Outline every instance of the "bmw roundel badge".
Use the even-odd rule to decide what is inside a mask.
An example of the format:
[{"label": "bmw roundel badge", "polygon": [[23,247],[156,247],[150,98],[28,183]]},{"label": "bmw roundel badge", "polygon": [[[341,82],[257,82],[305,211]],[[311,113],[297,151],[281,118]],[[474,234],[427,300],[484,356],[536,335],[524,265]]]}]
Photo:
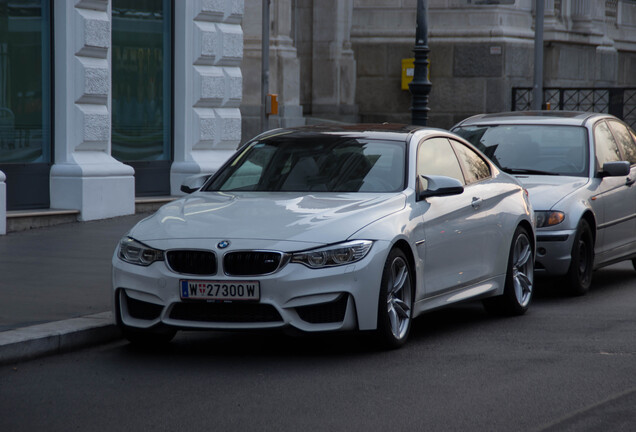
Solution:
[{"label": "bmw roundel badge", "polygon": [[222,249],[223,249],[227,248],[230,244],[231,243],[227,240],[223,240],[217,244],[217,248]]}]

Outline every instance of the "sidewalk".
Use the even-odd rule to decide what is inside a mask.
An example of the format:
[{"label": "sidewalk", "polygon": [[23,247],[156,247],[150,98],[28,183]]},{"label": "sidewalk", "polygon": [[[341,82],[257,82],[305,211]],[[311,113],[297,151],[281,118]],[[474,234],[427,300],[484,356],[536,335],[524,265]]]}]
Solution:
[{"label": "sidewalk", "polygon": [[0,237],[0,364],[15,362],[45,354],[63,351],[92,342],[113,339],[119,336],[111,314],[111,259],[118,241],[136,222],[150,214],[144,213],[98,221],[69,223],[55,226],[11,233]]}]

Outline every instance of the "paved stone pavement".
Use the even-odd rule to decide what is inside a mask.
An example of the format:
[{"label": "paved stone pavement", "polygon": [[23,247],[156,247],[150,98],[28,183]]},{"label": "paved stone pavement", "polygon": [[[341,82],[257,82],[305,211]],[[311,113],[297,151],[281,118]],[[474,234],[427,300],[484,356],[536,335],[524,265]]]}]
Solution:
[{"label": "paved stone pavement", "polygon": [[110,285],[111,281],[111,259],[118,241],[135,223],[149,214],[145,213],[97,221],[77,222],[11,233],[0,237],[0,364],[14,362],[42,355],[68,350],[83,344],[93,343],[118,337],[111,313]]}]

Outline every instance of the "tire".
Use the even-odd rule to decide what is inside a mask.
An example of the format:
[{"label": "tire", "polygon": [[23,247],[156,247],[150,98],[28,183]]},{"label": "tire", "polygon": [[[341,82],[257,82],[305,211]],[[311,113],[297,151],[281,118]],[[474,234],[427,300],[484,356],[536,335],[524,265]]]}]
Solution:
[{"label": "tire", "polygon": [[566,276],[566,292],[571,295],[576,296],[581,296],[586,294],[589,290],[592,281],[594,258],[594,243],[591,229],[589,225],[585,220],[580,220],[575,236],[572,248],[570,267]]},{"label": "tire", "polygon": [[531,301],[533,293],[534,267],[534,253],[533,246],[530,235],[526,229],[520,226],[518,226],[514,234],[509,253],[505,282],[504,291],[501,295],[485,299],[483,304],[487,312],[499,316],[515,316],[524,314],[527,310]]},{"label": "tire", "polygon": [[133,345],[145,347],[155,347],[167,344],[174,338],[177,332],[175,329],[160,325],[155,326],[147,329],[137,328],[131,327],[124,324],[121,318],[120,293],[117,293],[115,299],[116,323],[121,332],[123,337],[129,341]]},{"label": "tire", "polygon": [[400,348],[407,340],[411,327],[414,286],[413,281],[412,269],[405,254],[399,249],[395,248],[390,252],[383,269],[378,305],[378,316],[377,339],[381,348],[388,349]]}]

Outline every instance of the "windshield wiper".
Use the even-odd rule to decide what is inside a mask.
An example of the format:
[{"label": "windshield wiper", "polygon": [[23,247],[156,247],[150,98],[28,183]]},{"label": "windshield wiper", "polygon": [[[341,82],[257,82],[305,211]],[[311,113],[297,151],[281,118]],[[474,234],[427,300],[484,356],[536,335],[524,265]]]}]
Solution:
[{"label": "windshield wiper", "polygon": [[545,171],[532,169],[517,168],[501,167],[501,170],[509,174],[525,174],[534,175],[532,174],[541,175],[553,175],[557,176],[561,174],[558,173]]}]

